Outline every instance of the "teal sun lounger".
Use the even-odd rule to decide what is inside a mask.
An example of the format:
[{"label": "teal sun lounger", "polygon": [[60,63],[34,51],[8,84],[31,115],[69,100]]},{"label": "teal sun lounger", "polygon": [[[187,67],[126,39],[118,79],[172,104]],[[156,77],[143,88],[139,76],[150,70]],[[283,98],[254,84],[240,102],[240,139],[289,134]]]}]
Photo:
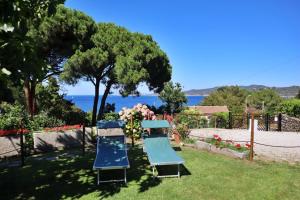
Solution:
[{"label": "teal sun lounger", "polygon": [[[178,170],[176,175],[158,175],[155,177],[180,177],[180,165],[184,163],[184,160],[176,154],[169,141],[168,137],[162,134],[158,134],[160,135],[156,135],[144,136],[144,149],[148,157],[148,159],[152,168],[152,172],[154,177],[155,175],[155,169],[157,166],[170,165],[176,165],[178,166]],[[144,120],[142,123],[142,127],[145,128],[168,128],[170,127],[169,123],[165,120]]]},{"label": "teal sun lounger", "polygon": [[[97,146],[96,157],[93,165],[93,169],[98,171],[97,178],[97,182],[98,184],[106,182],[116,182],[123,181],[126,183],[127,179],[126,178],[126,169],[130,167],[128,159],[126,144],[125,136],[123,135],[118,135],[116,136],[98,136],[97,139]],[[112,170],[114,169],[123,169],[124,171],[124,179],[112,180],[101,180],[100,177],[100,171],[103,170]],[[110,128],[110,124],[114,124],[115,127],[115,123],[107,122],[109,124],[103,125],[105,122],[100,123],[104,126],[98,128]]]}]

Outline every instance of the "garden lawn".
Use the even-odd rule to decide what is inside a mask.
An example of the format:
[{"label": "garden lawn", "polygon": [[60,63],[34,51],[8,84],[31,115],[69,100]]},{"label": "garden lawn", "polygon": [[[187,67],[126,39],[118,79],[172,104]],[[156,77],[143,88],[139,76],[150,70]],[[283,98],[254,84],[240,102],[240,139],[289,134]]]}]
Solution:
[{"label": "garden lawn", "polygon": [[92,168],[94,157],[94,153],[88,153],[83,157],[71,158],[63,157],[54,161],[39,160],[27,159],[27,165],[22,168],[17,168],[1,169],[0,174],[0,199],[110,199],[260,199],[300,199],[300,165],[293,165],[274,163],[252,162],[234,159],[219,155],[187,148],[177,148],[177,153],[185,159],[184,167],[182,171],[183,175],[180,179],[174,178],[169,178],[157,180],[152,178],[151,171],[146,157],[140,148],[135,148],[128,151],[131,167],[128,171],[128,182],[127,186],[120,184],[103,184],[99,186],[96,185],[96,172]]}]

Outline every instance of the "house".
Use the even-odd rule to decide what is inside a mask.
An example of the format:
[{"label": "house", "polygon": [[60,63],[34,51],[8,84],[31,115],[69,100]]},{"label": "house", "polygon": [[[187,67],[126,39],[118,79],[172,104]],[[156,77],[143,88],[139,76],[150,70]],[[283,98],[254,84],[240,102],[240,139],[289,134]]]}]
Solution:
[{"label": "house", "polygon": [[193,109],[202,112],[200,113],[208,118],[214,114],[215,113],[226,112],[228,113],[229,111],[227,106],[188,106],[189,109]]}]

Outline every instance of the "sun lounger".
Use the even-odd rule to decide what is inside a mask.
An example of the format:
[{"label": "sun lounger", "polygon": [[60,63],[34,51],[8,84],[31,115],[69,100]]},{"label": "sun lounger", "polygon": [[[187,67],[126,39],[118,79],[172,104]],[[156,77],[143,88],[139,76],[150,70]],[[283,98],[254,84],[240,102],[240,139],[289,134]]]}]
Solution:
[{"label": "sun lounger", "polygon": [[[126,169],[130,167],[128,159],[126,146],[125,141],[125,136],[105,136],[101,137],[98,137],[97,142],[97,152],[93,167],[94,170],[98,170],[98,183],[124,181],[126,184]],[[124,169],[124,179],[114,180],[106,180],[101,181],[100,178],[100,171],[103,170],[112,170],[114,169]]]},{"label": "sun lounger", "polygon": [[[93,169],[98,171],[97,179],[97,183],[112,182],[124,181],[126,184],[126,169],[130,167],[127,154],[126,141],[124,135],[115,135],[111,136],[97,136],[97,145],[96,158],[94,162]],[[113,170],[115,169],[124,169],[124,179],[112,180],[100,180],[100,170]],[[97,122],[97,129],[120,128],[124,125],[122,121],[102,121]]]},{"label": "sun lounger", "polygon": [[[176,175],[158,175],[155,177],[180,177],[180,165],[184,163],[184,160],[176,154],[176,153],[172,147],[167,136],[160,134],[158,135],[154,135],[146,136],[145,134],[143,139],[144,145],[144,150],[146,153],[151,166],[152,166],[152,172],[154,177],[155,175],[155,169],[157,166],[170,165],[176,165],[178,166],[178,170]],[[165,128],[170,127],[169,123],[165,120],[144,120],[142,123],[142,127],[145,128]]]}]

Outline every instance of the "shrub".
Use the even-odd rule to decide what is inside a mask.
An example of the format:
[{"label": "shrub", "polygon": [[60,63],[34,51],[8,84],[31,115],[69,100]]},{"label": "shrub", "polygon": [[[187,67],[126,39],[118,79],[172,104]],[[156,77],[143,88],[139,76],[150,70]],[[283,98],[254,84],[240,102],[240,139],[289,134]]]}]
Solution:
[{"label": "shrub", "polygon": [[26,123],[28,117],[23,106],[19,104],[14,104],[14,105],[6,103],[2,103],[0,106],[0,129],[5,130],[16,129],[20,128],[21,122],[23,119],[23,123]]},{"label": "shrub", "polygon": [[108,113],[104,113],[104,120],[118,120],[119,118],[119,114],[115,112],[110,112]]},{"label": "shrub", "polygon": [[[156,115],[155,117],[154,112],[149,109],[148,108],[146,105],[138,104],[131,109],[123,108],[122,111],[119,112],[120,118],[120,119],[125,121],[126,123],[124,130],[126,135],[130,136],[133,142],[135,138],[136,139],[140,138],[142,131],[141,122],[143,119],[154,120],[156,119]],[[131,118],[132,120],[132,125],[131,122]]]},{"label": "shrub", "polygon": [[47,113],[43,112],[42,112],[39,114],[34,116],[32,120],[29,121],[28,128],[31,130],[36,131],[44,129],[42,128],[51,127],[55,127],[64,125],[65,123],[61,120],[47,115]]},{"label": "shrub", "polygon": [[177,130],[180,136],[181,140],[183,140],[183,141],[187,139],[189,135],[190,131],[187,124],[185,123],[180,123],[182,124],[178,124],[176,127],[176,131]]},{"label": "shrub", "polygon": [[290,99],[283,101],[279,106],[278,111],[288,115],[291,116],[296,117],[300,117],[300,99]]},{"label": "shrub", "polygon": [[221,112],[219,113],[215,113],[211,116],[209,124],[210,127],[225,128],[229,127],[228,126],[229,117],[229,113]]},{"label": "shrub", "polygon": [[182,124],[182,123],[186,124],[188,128],[202,128],[206,127],[207,121],[201,114],[199,111],[190,109],[187,109],[180,112],[180,113],[176,115],[176,123],[178,124]]}]

